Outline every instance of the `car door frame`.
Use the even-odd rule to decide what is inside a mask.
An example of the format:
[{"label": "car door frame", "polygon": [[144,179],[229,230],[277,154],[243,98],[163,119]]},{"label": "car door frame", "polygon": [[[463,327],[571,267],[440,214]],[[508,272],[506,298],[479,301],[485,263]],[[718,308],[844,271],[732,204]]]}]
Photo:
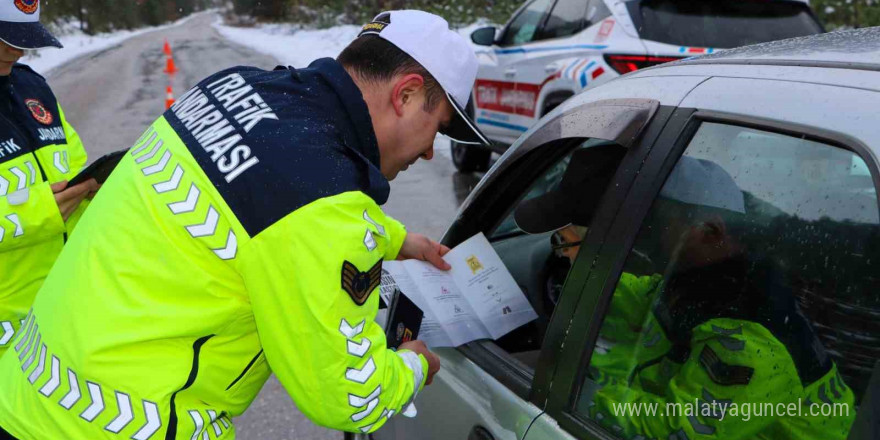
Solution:
[{"label": "car door frame", "polygon": [[[571,317],[571,311],[565,305],[577,303],[585,276],[578,273],[579,268],[590,270],[592,257],[602,245],[606,229],[611,226],[605,219],[612,218],[619,209],[630,187],[638,175],[643,162],[666,125],[673,115],[673,107],[657,105],[636,136],[630,140],[629,148],[606,192],[599,203],[596,218],[604,221],[594,221],[581,247],[581,251],[567,280],[558,306],[551,319],[550,329],[558,329],[553,336],[549,330],[542,346],[539,362],[533,375],[492,342],[476,341],[457,348],[462,354],[523,399],[543,408],[547,400],[546,391],[555,369],[551,361],[557,356],[564,338],[562,331]],[[463,205],[460,213],[441,241],[450,248],[478,232],[488,233],[496,228],[505,218],[509,210],[521,197],[537,177],[572,148],[558,148],[557,155],[545,154],[539,167],[530,162],[527,154],[548,149],[551,143],[566,142],[550,134],[542,136],[539,128],[528,138],[537,143],[519,156],[495,167]],[[589,136],[572,136],[578,143]],[[512,148],[507,154],[518,154],[520,149]],[[607,100],[625,103],[631,100]],[[553,125],[545,122],[542,128]],[[563,114],[557,114],[556,118],[564,118]],[[554,127],[549,127],[548,132],[554,132]],[[493,219],[491,223],[484,220],[488,218]],[[503,170],[503,178],[498,177]]]},{"label": "car door frame", "polygon": [[[869,167],[880,204],[880,168],[869,148],[856,138],[834,131],[785,121],[718,111],[683,108],[677,108],[646,159],[643,167],[622,205],[618,215],[609,219],[613,224],[604,240],[605,246],[595,256],[594,277],[583,285],[579,302],[572,314],[569,326],[565,328],[562,343],[567,348],[550,360],[558,365],[557,370],[543,386],[547,386],[545,416],[555,420],[560,427],[575,438],[584,439],[620,440],[597,424],[575,415],[576,400],[604,317],[624,266],[647,214],[670,173],[681,157],[702,123],[711,122],[733,125],[808,139],[851,151],[860,157]],[[563,331],[556,327],[555,332]]]}]

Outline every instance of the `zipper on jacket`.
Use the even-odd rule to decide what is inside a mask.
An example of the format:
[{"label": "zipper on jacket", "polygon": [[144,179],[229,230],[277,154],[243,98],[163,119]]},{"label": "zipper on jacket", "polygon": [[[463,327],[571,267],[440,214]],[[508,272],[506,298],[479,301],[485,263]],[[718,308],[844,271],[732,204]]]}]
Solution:
[{"label": "zipper on jacket", "polygon": [[172,394],[170,401],[170,409],[168,429],[165,438],[167,440],[175,440],[177,429],[177,417],[175,399],[178,393],[190,387],[195,381],[198,373],[199,365],[199,355],[201,347],[214,335],[213,334],[197,339],[193,344],[193,358],[191,370],[185,384],[179,389]]},{"label": "zipper on jacket", "polygon": [[262,348],[253,359],[249,362],[245,368],[236,379],[232,381],[226,389],[227,391],[240,380],[241,380],[263,352]]}]

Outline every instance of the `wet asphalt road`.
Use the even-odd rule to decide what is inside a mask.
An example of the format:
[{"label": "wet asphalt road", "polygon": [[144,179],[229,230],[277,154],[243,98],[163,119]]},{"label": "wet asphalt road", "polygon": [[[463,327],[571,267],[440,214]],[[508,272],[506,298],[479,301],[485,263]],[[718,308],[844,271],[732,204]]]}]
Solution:
[{"label": "wet asphalt road", "polygon": [[[92,161],[108,152],[128,147],[164,110],[165,88],[168,84],[162,47],[165,37],[172,45],[176,66],[179,70],[172,82],[175,95],[179,95],[205,77],[222,69],[237,65],[251,65],[269,69],[278,64],[276,60],[230,42],[218,34],[211,25],[218,17],[213,14],[196,16],[184,24],[138,36],[105,50],[85,56],[49,72],[48,81],[64,107],[68,119],[80,135]],[[420,161],[392,182],[391,197],[384,210],[407,225],[409,231],[423,233],[438,240],[454,216],[458,206],[477,181],[479,177],[457,173],[450,161],[448,142],[438,140],[436,156],[431,162]],[[273,376],[244,415],[235,419],[239,439],[246,440],[309,440],[340,439],[342,434],[315,426],[298,411],[280,384]]]}]

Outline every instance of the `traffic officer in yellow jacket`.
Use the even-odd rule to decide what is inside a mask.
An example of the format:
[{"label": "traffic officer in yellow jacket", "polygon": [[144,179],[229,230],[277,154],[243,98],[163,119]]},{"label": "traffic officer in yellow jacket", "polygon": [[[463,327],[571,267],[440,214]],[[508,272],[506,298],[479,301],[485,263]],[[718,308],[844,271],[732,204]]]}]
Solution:
[{"label": "traffic officer in yellow jacket", "polygon": [[383,331],[375,322],[382,260],[418,258],[448,270],[441,257],[449,249],[421,235],[411,233],[380,209],[390,193],[389,180],[420,158],[430,159],[437,130],[463,141],[486,142],[463,112],[476,76],[477,61],[467,42],[448,28],[445,19],[419,11],[381,13],[336,59],[319,59],[304,69],[235,67],[212,75],[187,92],[142,135],[101,189],[38,295],[23,331],[0,363],[0,426],[17,439],[234,439],[232,418],[243,413],[273,371],[304,414],[319,425],[357,433],[374,432],[396,413],[412,413],[411,402],[439,368],[439,360],[418,340],[404,345],[396,352],[387,348]]},{"label": "traffic officer in yellow jacket", "polygon": [[44,78],[25,65],[15,63],[25,54],[23,50],[62,45],[39,24],[39,0],[0,1],[0,275],[0,356],[6,351],[25,317],[37,292],[64,245],[67,234],[85,207],[81,201],[98,187],[94,180],[68,188],[66,181],[73,177],[86,162],[86,152],[76,132],[67,122],[60,106]]}]

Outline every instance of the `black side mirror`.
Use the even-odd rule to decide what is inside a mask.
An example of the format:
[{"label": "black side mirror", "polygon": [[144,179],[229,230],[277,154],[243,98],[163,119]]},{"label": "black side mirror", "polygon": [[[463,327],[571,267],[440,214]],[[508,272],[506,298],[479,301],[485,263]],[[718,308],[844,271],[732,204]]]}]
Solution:
[{"label": "black side mirror", "polygon": [[491,46],[494,42],[495,38],[496,28],[494,27],[485,27],[475,30],[471,35],[471,39],[475,44],[483,46]]}]

